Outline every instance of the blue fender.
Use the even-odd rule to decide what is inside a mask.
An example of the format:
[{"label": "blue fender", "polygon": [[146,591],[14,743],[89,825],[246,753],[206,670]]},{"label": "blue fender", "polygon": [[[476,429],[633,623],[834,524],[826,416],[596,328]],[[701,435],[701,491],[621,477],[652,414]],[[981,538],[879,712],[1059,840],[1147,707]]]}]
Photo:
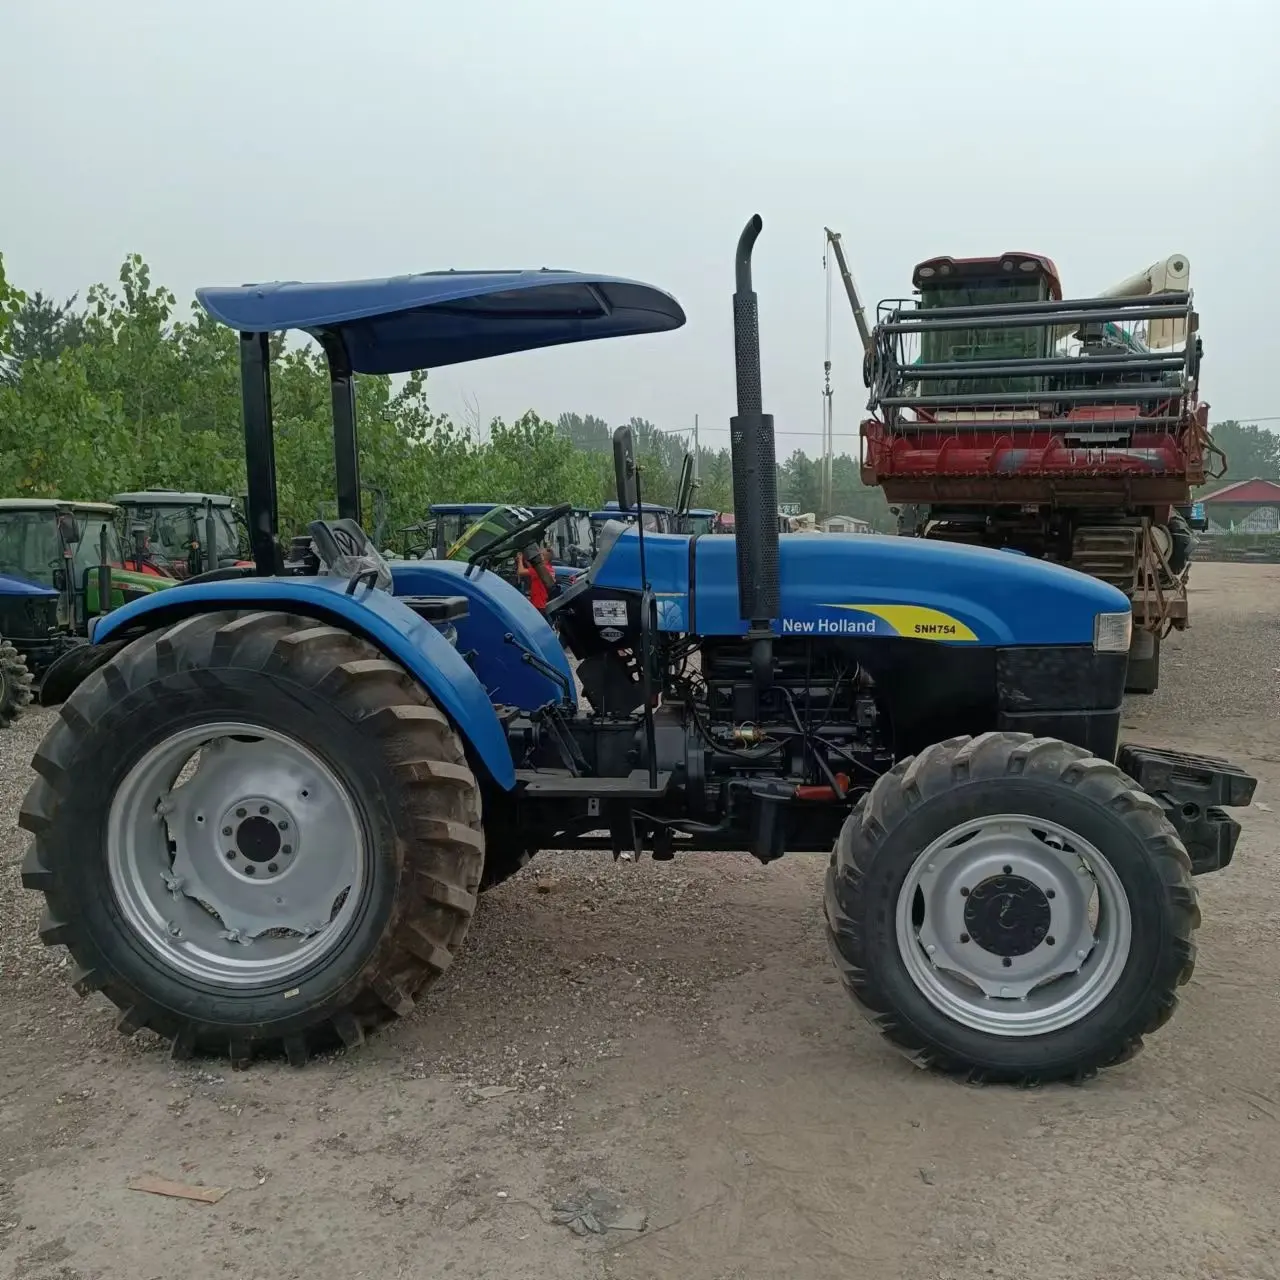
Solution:
[{"label": "blue fender", "polygon": [[92,644],[103,644],[138,624],[154,628],[189,614],[228,607],[292,611],[327,620],[365,637],[414,676],[447,715],[497,785],[510,791],[515,785],[515,774],[506,736],[483,685],[459,653],[437,629],[389,593],[364,586],[347,596],[345,579],[333,577],[290,577],[286,578],[250,578],[180,585],[129,603],[95,620],[91,633]]},{"label": "blue fender", "polygon": [[[463,595],[469,600],[469,615],[456,623],[459,651],[475,653],[471,664],[491,700],[530,712],[550,702],[560,702],[567,687],[570,705],[577,706],[576,684],[565,652],[550,624],[522,592],[499,575],[486,570],[468,576],[466,563],[446,560],[396,560],[390,563],[396,595]],[[560,673],[562,679],[557,683],[525,660],[523,650],[531,650],[551,669]],[[504,641],[507,633],[518,639],[522,648]]]}]

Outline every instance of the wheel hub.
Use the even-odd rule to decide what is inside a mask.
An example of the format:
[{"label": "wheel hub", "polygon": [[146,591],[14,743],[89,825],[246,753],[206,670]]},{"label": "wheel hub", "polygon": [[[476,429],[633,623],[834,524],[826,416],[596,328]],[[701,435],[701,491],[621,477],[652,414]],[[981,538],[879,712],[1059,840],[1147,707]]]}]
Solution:
[{"label": "wheel hub", "polygon": [[183,729],[150,750],[130,769],[115,798],[108,821],[108,853],[116,895],[140,934],[166,957],[204,979],[234,983],[263,981],[297,971],[337,941],[357,906],[366,873],[363,830],[351,798],[338,778],[307,746],[279,732],[230,721]]},{"label": "wheel hub", "polygon": [[1015,1036],[1044,1034],[1077,1021],[1104,998],[1122,973],[1130,947],[1131,921],[1125,890],[1103,853],[1073,832],[1045,819],[1015,814],[996,814],[962,823],[937,838],[918,855],[903,883],[896,906],[896,934],[900,957],[913,983],[934,1006],[959,1023],[993,1034]]},{"label": "wheel hub", "polygon": [[966,930],[974,944],[1000,957],[1023,956],[1035,950],[1049,934],[1052,911],[1046,892],[1023,875],[1002,874],[985,879],[967,894],[963,914]]},{"label": "wheel hub", "polygon": [[218,823],[220,840],[225,858],[240,874],[262,882],[284,874],[300,852],[300,826],[293,814],[280,800],[254,794],[238,799],[227,806]]}]

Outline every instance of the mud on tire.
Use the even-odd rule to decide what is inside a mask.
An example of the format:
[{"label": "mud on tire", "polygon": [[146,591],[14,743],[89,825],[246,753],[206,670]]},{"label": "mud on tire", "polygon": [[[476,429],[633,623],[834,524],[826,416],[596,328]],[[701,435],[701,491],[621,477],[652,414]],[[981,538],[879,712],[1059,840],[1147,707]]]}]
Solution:
[{"label": "mud on tire", "polygon": [[[1192,936],[1201,921],[1190,871],[1190,858],[1156,802],[1109,762],[1093,758],[1083,748],[1009,732],[957,738],[930,747],[883,775],[846,820],[827,871],[824,900],[829,948],[846,988],[873,1024],[917,1065],[964,1075],[976,1082],[1037,1083],[1081,1079],[1130,1058],[1175,1010],[1178,987],[1191,978],[1195,949]],[[1011,1030],[999,1035],[978,1016],[972,1023],[950,1015],[927,993],[911,945],[902,943],[900,895],[919,859],[952,831],[983,820],[983,815],[1017,814],[1054,824],[1102,853],[1122,888],[1129,916],[1128,950],[1113,966],[1114,981],[1092,1007],[1082,1001],[1080,1016],[1040,1034]],[[957,941],[971,948],[978,940],[963,933]],[[913,909],[913,927],[920,918],[921,897]]]},{"label": "mud on tire", "polygon": [[[413,1009],[416,997],[447,968],[467,931],[475,906],[484,858],[479,789],[453,727],[408,674],[359,637],[306,617],[244,611],[197,615],[136,640],[85,681],[69,699],[33,759],[38,777],[24,801],[19,824],[34,836],[22,872],[23,885],[46,896],[40,935],[45,944],[66,946],[76,964],[71,982],[82,996],[99,989],[121,1010],[117,1027],[127,1035],[146,1027],[168,1041],[175,1056],[212,1051],[245,1062],[258,1050],[281,1050],[297,1065],[319,1048],[357,1046],[371,1028]],[[360,835],[361,892],[338,939],[304,971],[245,984],[208,979],[165,958],[163,943],[132,927],[109,865],[107,832],[113,797],[143,760],[177,733],[217,722],[257,725],[304,745],[339,782]],[[230,940],[206,944],[236,954]]]}]

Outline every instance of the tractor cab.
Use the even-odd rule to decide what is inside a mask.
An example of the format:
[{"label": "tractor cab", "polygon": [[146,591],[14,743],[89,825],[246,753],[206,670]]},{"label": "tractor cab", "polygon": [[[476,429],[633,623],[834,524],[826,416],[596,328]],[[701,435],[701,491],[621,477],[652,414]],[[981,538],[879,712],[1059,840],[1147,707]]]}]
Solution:
[{"label": "tractor cab", "polygon": [[132,569],[182,579],[222,568],[247,564],[243,557],[240,530],[244,522],[231,496],[161,489],[116,494],[111,501],[123,512],[121,533]]},{"label": "tractor cab", "polygon": [[464,535],[476,522],[485,518],[500,505],[495,503],[477,502],[473,503],[437,503],[430,506],[427,520],[404,531],[408,540],[406,547],[406,558],[447,559],[451,549],[460,543]]},{"label": "tractor cab", "polygon": [[[547,529],[547,539],[557,576],[570,576],[590,563],[592,556],[592,534],[590,512],[587,508],[574,507]],[[531,512],[541,515],[551,510],[551,506],[539,505],[528,508]]]},{"label": "tractor cab", "polygon": [[696,535],[711,534],[718,531],[717,526],[721,514],[713,509],[697,508],[691,508],[681,520],[679,532]]},{"label": "tractor cab", "polygon": [[[613,499],[607,502],[603,508],[589,513],[589,520],[592,536],[592,547],[598,547],[602,530],[611,521],[620,521],[630,524],[636,524],[636,508],[621,509],[617,500]],[[642,527],[649,533],[668,533],[674,531],[675,523],[672,509],[667,506],[645,503],[640,506]]]},{"label": "tractor cab", "polygon": [[[1057,269],[1050,259],[1035,254],[1007,253],[995,258],[965,258],[939,257],[917,264],[912,275],[921,314],[957,307],[984,307],[1014,303],[1039,303],[1062,300],[1062,291]],[[921,333],[918,363],[929,365],[955,363],[988,365],[1010,360],[1048,359],[1056,340],[1050,327],[967,327],[938,328]],[[1030,392],[1037,388],[1034,377],[1011,375],[974,378],[967,375],[962,378],[936,380],[926,390],[935,395]]]}]

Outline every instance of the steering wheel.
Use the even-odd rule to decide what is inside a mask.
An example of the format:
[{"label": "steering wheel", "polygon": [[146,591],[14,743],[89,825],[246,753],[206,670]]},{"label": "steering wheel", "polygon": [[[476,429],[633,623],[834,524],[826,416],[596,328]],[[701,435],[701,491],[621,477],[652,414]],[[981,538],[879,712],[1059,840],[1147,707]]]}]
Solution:
[{"label": "steering wheel", "polygon": [[469,577],[473,569],[483,568],[538,541],[551,525],[573,511],[573,503],[564,503],[552,508],[540,515],[530,517],[487,545],[471,559],[465,574]]}]

